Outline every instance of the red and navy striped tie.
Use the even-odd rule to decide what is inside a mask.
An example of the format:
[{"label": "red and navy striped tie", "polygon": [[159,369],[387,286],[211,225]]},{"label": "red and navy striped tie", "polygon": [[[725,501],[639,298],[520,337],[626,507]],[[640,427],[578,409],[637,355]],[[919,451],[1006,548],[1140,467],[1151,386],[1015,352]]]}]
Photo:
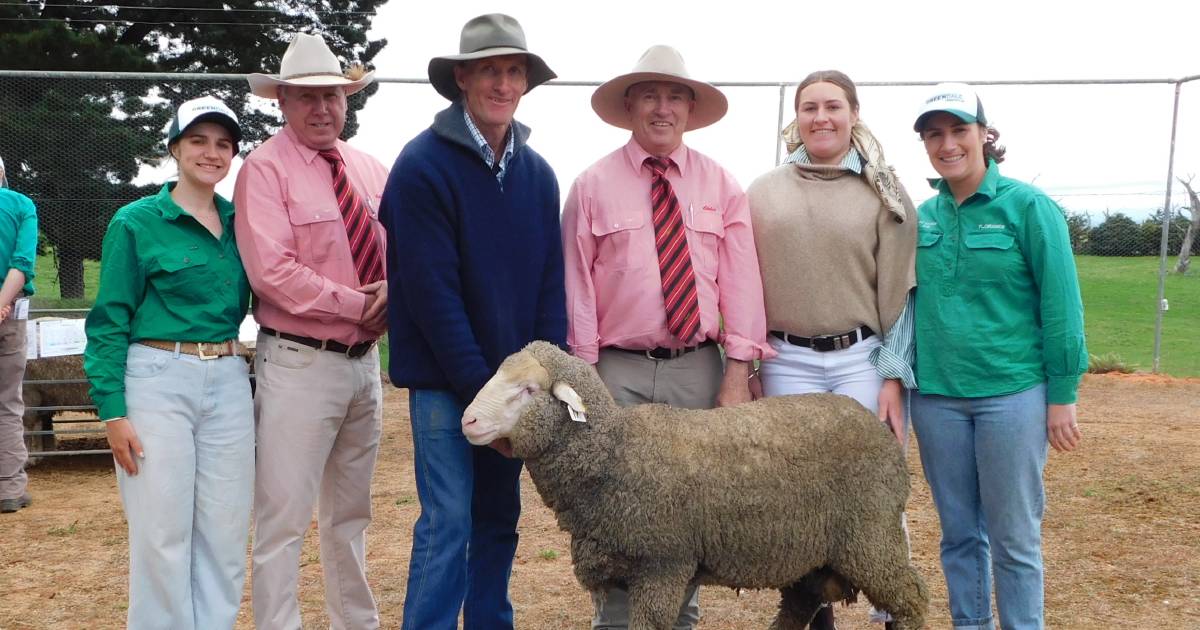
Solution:
[{"label": "red and navy striped tie", "polygon": [[644,162],[652,170],[651,199],[653,212],[652,216],[662,283],[668,330],[686,344],[697,334],[700,322],[697,293],[690,252],[682,219],[681,207],[670,183],[665,176],[667,170],[673,163],[670,159],[649,157]]},{"label": "red and navy striped tie", "polygon": [[334,189],[347,232],[352,258],[360,283],[364,285],[385,279],[379,244],[371,223],[371,219],[366,207],[349,182],[344,161],[336,149],[318,151],[319,155],[329,162],[332,172]]}]

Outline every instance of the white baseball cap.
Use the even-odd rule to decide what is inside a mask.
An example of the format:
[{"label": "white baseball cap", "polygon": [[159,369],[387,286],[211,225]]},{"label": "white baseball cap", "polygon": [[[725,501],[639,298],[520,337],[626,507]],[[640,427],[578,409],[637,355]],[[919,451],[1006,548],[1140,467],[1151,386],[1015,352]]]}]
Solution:
[{"label": "white baseball cap", "polygon": [[168,147],[185,132],[191,125],[201,122],[211,122],[219,124],[227,129],[236,145],[241,139],[242,135],[236,114],[220,100],[210,96],[205,96],[187,101],[180,105],[168,130],[166,142]]},{"label": "white baseball cap", "polygon": [[929,117],[935,113],[944,112],[952,115],[967,123],[977,123],[986,126],[987,122],[982,103],[974,89],[970,85],[963,83],[940,83],[933,87],[924,100],[914,123],[914,131],[920,133]]}]

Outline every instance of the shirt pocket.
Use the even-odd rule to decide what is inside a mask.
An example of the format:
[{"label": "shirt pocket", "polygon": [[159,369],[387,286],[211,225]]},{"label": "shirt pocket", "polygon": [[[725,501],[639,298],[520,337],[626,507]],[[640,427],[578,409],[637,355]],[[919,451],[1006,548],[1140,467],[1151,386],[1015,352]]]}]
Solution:
[{"label": "shirt pocket", "polygon": [[941,241],[943,234],[940,230],[931,230],[919,229],[917,239],[916,268],[918,286],[924,285],[928,286],[935,282],[938,278],[939,258],[937,254],[939,250],[937,246]]},{"label": "shirt pocket", "polygon": [[209,266],[209,258],[207,253],[195,250],[165,252],[158,257],[159,272],[151,282],[166,303],[198,304],[208,302],[213,294],[215,278]]},{"label": "shirt pocket", "polygon": [[[597,269],[616,271],[642,266],[651,257],[656,260],[657,256],[652,237],[648,239],[641,236],[649,221],[643,213],[631,211],[623,212],[605,212],[597,215],[590,224],[591,232],[596,242],[596,259],[594,264]],[[649,248],[648,252],[640,251],[639,248]],[[649,231],[653,233],[652,226]]]},{"label": "shirt pocket", "polygon": [[721,211],[712,209],[712,205],[705,205],[700,208],[693,206],[683,209],[684,222],[689,232],[688,236],[693,263],[708,276],[713,277],[717,273],[718,265],[718,251],[725,234],[724,218]]},{"label": "shirt pocket", "polygon": [[974,284],[997,284],[1009,282],[1022,273],[1025,268],[1024,259],[1016,243],[1014,235],[1006,231],[988,231],[984,232],[969,232],[964,235],[963,242],[967,256],[963,276]]},{"label": "shirt pocket", "polygon": [[293,230],[299,260],[303,263],[321,263],[331,258],[336,258],[340,250],[335,248],[335,244],[346,241],[345,229],[340,209],[319,204],[293,203],[288,206],[288,217]]}]

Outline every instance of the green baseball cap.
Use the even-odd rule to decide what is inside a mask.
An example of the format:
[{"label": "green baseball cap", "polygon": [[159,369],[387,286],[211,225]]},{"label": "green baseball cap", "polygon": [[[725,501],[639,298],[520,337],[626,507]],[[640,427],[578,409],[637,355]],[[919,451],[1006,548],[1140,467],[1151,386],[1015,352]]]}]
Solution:
[{"label": "green baseball cap", "polygon": [[977,123],[986,126],[987,122],[981,101],[975,91],[970,85],[963,83],[940,83],[933,87],[924,100],[914,124],[914,131],[920,133],[924,127],[929,117],[936,113],[943,112],[953,115],[966,123]]}]

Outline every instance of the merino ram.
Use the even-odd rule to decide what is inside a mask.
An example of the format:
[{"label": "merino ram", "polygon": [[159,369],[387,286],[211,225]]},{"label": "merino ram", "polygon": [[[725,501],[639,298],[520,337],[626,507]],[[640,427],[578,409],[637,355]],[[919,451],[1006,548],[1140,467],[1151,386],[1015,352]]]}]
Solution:
[{"label": "merino ram", "polygon": [[465,411],[461,428],[472,445],[494,444],[524,459],[540,496],[572,538],[572,558],[578,582],[594,593],[617,584],[629,590],[632,630],[669,630],[690,582],[739,588],[779,588],[782,604],[771,628],[785,630],[805,628],[822,600],[852,599],[859,590],[878,608],[893,614],[896,629],[920,629],[928,603],[927,587],[909,562],[901,518],[910,488],[902,452],[885,427],[869,412],[848,397],[824,394],[768,398],[736,407],[697,411],[654,405],[619,408],[591,366],[548,343],[535,342],[508,358]]}]

